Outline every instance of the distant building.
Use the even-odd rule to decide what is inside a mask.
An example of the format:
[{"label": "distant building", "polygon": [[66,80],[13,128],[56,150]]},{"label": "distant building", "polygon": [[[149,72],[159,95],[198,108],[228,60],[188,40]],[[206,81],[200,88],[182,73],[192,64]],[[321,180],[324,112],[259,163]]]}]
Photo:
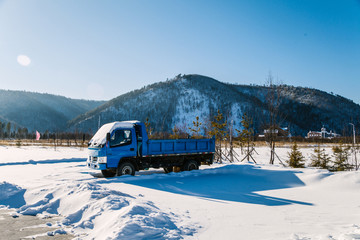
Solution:
[{"label": "distant building", "polygon": [[318,131],[309,131],[307,134],[306,138],[317,138],[330,139],[338,137],[342,136],[339,134],[337,134],[331,130],[329,131],[331,132],[326,131],[326,128],[324,127],[322,127],[320,132]]},{"label": "distant building", "polygon": [[307,134],[306,138],[322,138],[322,136],[321,132],[313,131],[309,131]]}]

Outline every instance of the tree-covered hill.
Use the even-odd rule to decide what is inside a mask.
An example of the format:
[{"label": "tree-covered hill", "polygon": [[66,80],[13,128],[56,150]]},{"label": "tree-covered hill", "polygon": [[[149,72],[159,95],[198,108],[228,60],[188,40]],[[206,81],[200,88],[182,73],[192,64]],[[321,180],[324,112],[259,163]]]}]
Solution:
[{"label": "tree-covered hill", "polygon": [[101,101],[92,101],[72,99],[55,95],[20,91],[0,90],[0,120],[2,123],[6,122],[10,122],[13,127],[18,127],[27,128],[31,131],[36,130],[43,131],[47,130],[54,131],[61,131],[66,130],[67,122],[71,119],[98,106],[105,102]]},{"label": "tree-covered hill", "polygon": [[[90,111],[80,115],[69,122],[69,128],[95,132],[100,120],[101,124],[113,121],[131,120],[135,119],[145,121],[148,117],[154,130],[159,132],[166,131],[170,132],[175,125],[186,131],[198,115],[206,128],[218,109],[222,112],[228,121],[234,123],[235,128],[240,128],[241,115],[246,112],[252,117],[256,132],[262,132],[267,124],[269,116],[269,94],[270,88],[266,86],[240,85],[227,84],[205,76],[197,75],[179,75],[173,79],[149,85],[140,89],[121,95]],[[280,103],[278,110],[277,121],[281,127],[288,127],[293,135],[304,135],[310,130],[319,130],[322,126],[342,134],[343,129],[348,128],[348,122],[357,122],[360,115],[360,106],[352,101],[337,95],[330,94],[316,89],[279,85],[276,89],[276,97]]]}]

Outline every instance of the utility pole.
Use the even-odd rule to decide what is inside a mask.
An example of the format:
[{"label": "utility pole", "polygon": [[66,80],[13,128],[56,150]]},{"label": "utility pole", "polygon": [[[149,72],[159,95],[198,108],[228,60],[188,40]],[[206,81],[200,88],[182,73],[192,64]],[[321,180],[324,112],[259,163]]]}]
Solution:
[{"label": "utility pole", "polygon": [[351,126],[352,124],[353,130],[353,149],[355,164],[355,170],[358,170],[359,168],[357,161],[356,151],[355,147],[356,143],[355,130],[355,125],[353,123],[349,123]]}]

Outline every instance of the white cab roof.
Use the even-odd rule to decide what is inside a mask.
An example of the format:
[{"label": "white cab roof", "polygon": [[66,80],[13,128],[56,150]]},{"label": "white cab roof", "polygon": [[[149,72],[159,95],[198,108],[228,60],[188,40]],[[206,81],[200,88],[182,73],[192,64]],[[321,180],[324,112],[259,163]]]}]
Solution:
[{"label": "white cab roof", "polygon": [[140,123],[140,121],[134,120],[132,121],[118,121],[110,123],[104,124],[96,133],[89,142],[92,143],[95,145],[105,144],[106,140],[106,134],[110,132],[111,133],[114,129],[123,128],[131,128],[135,125],[134,124]]}]

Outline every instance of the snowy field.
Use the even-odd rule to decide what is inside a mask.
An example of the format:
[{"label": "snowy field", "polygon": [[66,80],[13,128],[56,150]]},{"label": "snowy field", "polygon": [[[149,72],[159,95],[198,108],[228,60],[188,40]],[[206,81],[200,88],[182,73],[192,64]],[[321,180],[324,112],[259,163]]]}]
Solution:
[{"label": "snowy field", "polygon": [[[54,230],[45,231],[43,235],[73,234],[78,239],[236,239],[360,239],[360,172],[343,172],[331,173],[325,170],[309,168],[303,169],[293,169],[282,167],[277,161],[275,165],[268,165],[269,151],[265,146],[256,149],[259,154],[254,156],[258,163],[214,164],[210,166],[202,166],[198,171],[165,174],[162,170],[154,169],[139,172],[136,176],[126,176],[104,179],[99,171],[91,170],[85,166],[87,154],[86,149],[72,148],[58,148],[32,147],[0,147],[0,205],[9,207],[8,214],[14,215],[34,215],[42,219],[60,219],[50,225]],[[285,161],[290,148],[277,148],[277,154]],[[309,156],[313,149],[302,149],[305,156]],[[5,221],[0,217],[0,225]]]}]

